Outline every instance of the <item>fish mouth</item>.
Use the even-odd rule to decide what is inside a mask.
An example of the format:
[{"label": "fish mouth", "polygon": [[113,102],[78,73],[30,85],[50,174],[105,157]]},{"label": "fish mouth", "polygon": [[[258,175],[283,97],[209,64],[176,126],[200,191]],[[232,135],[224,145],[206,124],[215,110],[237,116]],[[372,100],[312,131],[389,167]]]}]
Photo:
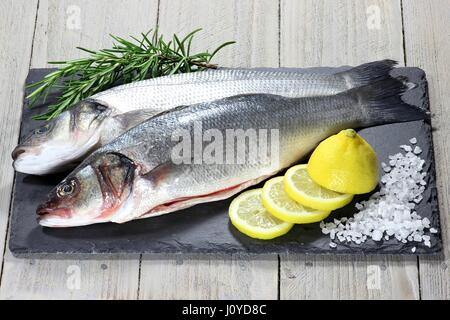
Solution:
[{"label": "fish mouth", "polygon": [[14,161],[18,159],[20,155],[26,152],[26,149],[24,147],[18,146],[12,151],[12,152],[11,156]]},{"label": "fish mouth", "polygon": [[40,149],[34,149],[18,147],[13,151],[12,156],[14,161],[13,164],[15,171],[28,174],[37,175],[44,175],[66,171],[75,167],[77,162],[84,158],[94,143],[75,145],[62,144],[47,146]]},{"label": "fish mouth", "polygon": [[13,164],[12,165],[15,171],[28,174],[37,175],[41,175],[56,172],[55,169],[57,163],[50,158],[46,157],[42,157],[42,152],[40,148],[36,147],[26,147],[19,145],[12,151],[11,156],[13,160]]},{"label": "fish mouth", "polygon": [[99,131],[96,131],[86,139],[79,141],[74,137],[74,141],[62,141],[43,144],[39,146],[27,147],[17,146],[12,153],[13,162],[13,166],[16,171],[23,173],[35,175],[44,175],[66,171],[75,167],[78,162],[86,157],[90,151],[94,150],[99,146],[100,136]]},{"label": "fish mouth", "polygon": [[38,216],[37,220],[40,225],[48,227],[68,227],[72,225],[70,222],[72,215],[70,209],[66,208],[59,208],[55,209],[49,208],[45,205],[41,205],[37,208],[36,212]]},{"label": "fish mouth", "polygon": [[44,227],[59,228],[68,228],[73,227],[84,226],[89,225],[95,223],[102,223],[109,222],[109,219],[100,217],[96,218],[86,217],[79,217],[75,214],[71,208],[50,208],[48,204],[42,204],[37,208],[36,212],[38,216],[37,219],[38,224]]},{"label": "fish mouth", "polygon": [[37,219],[38,224],[44,227],[57,228],[66,228],[83,226],[90,225],[94,223],[105,223],[110,221],[107,219],[102,219],[82,218],[78,218],[72,215],[70,218],[64,217],[58,214],[55,214],[51,211],[42,210],[42,214]]},{"label": "fish mouth", "polygon": [[38,176],[68,171],[69,170],[76,166],[77,163],[75,161],[72,163],[66,163],[53,161],[49,161],[45,163],[40,165],[31,161],[28,161],[21,157],[14,161],[12,165],[15,171],[22,173],[33,175],[38,175]]},{"label": "fish mouth", "polygon": [[93,223],[99,223],[106,222],[108,221],[97,221],[93,222],[93,220],[91,219],[78,219],[72,218],[74,219],[60,218],[59,216],[49,215],[44,215],[46,216],[39,217],[37,220],[39,224],[40,225],[44,227],[57,228],[66,228],[84,226],[89,225]]},{"label": "fish mouth", "polygon": [[48,217],[55,217],[68,219],[68,218],[72,217],[72,210],[69,208],[58,208],[54,209],[50,208],[49,207],[44,205],[41,205],[37,208],[36,213],[39,217],[39,219],[42,219]]}]

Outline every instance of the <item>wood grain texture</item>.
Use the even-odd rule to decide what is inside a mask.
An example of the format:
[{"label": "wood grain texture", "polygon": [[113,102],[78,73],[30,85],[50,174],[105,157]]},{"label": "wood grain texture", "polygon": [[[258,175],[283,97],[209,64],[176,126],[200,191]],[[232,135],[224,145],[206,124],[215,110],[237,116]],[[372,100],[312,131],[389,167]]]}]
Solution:
[{"label": "wood grain texture", "polygon": [[[278,63],[278,2],[265,0],[241,1],[176,0],[178,1],[161,1],[159,23],[162,33],[169,35],[175,32],[182,34],[201,26],[206,31],[198,34],[193,48],[211,49],[225,41],[236,40],[237,44],[223,50],[215,59],[223,66],[237,67],[264,66],[276,67]],[[179,299],[273,299],[277,298],[278,261],[277,256],[249,257],[245,256],[215,257],[197,257],[181,259],[174,256],[157,259],[151,259],[147,257],[142,261],[141,267],[140,298]]]},{"label": "wood grain texture", "polygon": [[74,299],[133,299],[137,297],[139,266],[138,257],[130,257],[129,260],[119,257],[98,258],[88,257],[84,259],[58,259],[52,256],[51,260],[43,259],[17,259],[8,251],[5,256],[4,272],[0,294],[0,299],[43,299],[47,300]]},{"label": "wood grain texture", "polygon": [[407,65],[420,67],[425,70],[429,82],[430,106],[433,115],[432,122],[434,129],[433,136],[436,164],[438,192],[441,217],[441,227],[443,232],[444,254],[441,258],[424,257],[419,259],[420,263],[419,267],[422,299],[450,299],[450,188],[450,146],[448,140],[450,133],[450,76],[450,0],[436,0],[434,1],[403,1],[403,5],[406,57]]},{"label": "wood grain texture", "polygon": [[321,0],[317,1],[305,0],[300,1],[290,0],[281,0],[280,45],[281,43],[280,57],[282,66],[286,67],[329,66],[336,66],[348,64],[355,65],[373,60],[388,58],[403,62],[402,22],[401,15],[400,0],[389,1],[375,0]]},{"label": "wood grain texture", "polygon": [[205,0],[178,0],[166,1],[162,0],[160,4],[159,15],[159,24],[161,32],[169,36],[175,33],[182,35],[197,28],[203,29],[196,37],[193,44],[193,50],[212,50],[225,41],[235,40],[236,44],[219,52],[215,60],[223,66],[234,67],[278,67],[278,2],[271,0],[250,0],[246,1],[234,0],[217,0],[213,1]]},{"label": "wood grain texture", "polygon": [[141,33],[155,28],[157,19],[158,0],[101,0],[97,1],[81,0],[40,0],[36,32],[34,42],[36,49],[33,54],[32,61],[32,67],[43,67],[48,66],[47,61],[58,61],[66,59],[75,59],[88,54],[75,48],[80,47],[95,49],[110,48],[113,41],[109,34],[127,38],[131,35],[139,37]]},{"label": "wood grain texture", "polygon": [[276,256],[260,256],[256,257],[234,256],[210,257],[212,256],[176,257],[165,257],[152,258],[147,257],[142,260],[140,290],[140,299],[276,299],[278,277]]},{"label": "wood grain texture", "polygon": [[[21,108],[23,96],[23,85],[28,71],[30,60],[34,27],[37,8],[37,1],[16,0],[0,1],[0,60],[1,64],[4,69],[0,74],[0,98],[2,102],[2,111],[0,115],[0,171],[2,175],[0,179],[0,250],[1,254],[0,261],[1,265],[5,248],[11,193],[14,175],[14,171],[12,167],[11,152],[18,140],[20,124]],[[20,12],[23,21],[15,17],[14,13]]]},{"label": "wood grain texture", "polygon": [[281,270],[280,279],[281,299],[401,299],[419,299],[417,261],[415,257],[404,258],[392,257],[331,256],[290,255],[281,257]]},{"label": "wood grain texture", "polygon": [[[136,0],[130,1],[109,0],[95,1],[71,1],[40,0],[35,34],[32,67],[46,67],[49,60],[60,60],[76,58],[84,54],[74,48],[78,46],[96,49],[111,46],[110,33],[121,36],[137,35],[156,26],[157,10],[157,1]],[[124,299],[137,297],[139,278],[139,255],[123,257],[118,256],[101,259],[92,258],[80,259],[56,260],[54,258],[34,260],[15,259],[9,252],[5,255],[4,268],[0,294],[0,298],[33,299]],[[24,76],[19,83],[15,84],[17,88],[22,88]],[[14,134],[17,140],[18,124],[17,118]],[[15,107],[20,106],[22,99],[17,99]],[[29,59],[25,65],[28,68]],[[27,42],[32,43],[31,37]],[[21,281],[17,281],[19,274]],[[10,146],[15,144],[16,140]]]},{"label": "wood grain texture", "polygon": [[[281,35],[280,48],[281,66],[326,66],[353,65],[377,59],[389,58],[403,62],[402,26],[400,2],[375,0],[362,1],[354,0],[343,1],[311,0],[305,1],[281,0]],[[314,299],[325,298],[336,299],[419,299],[419,290],[417,262],[416,257],[368,257],[354,256],[350,257],[306,256],[289,255],[281,257],[280,292],[281,299]]]}]

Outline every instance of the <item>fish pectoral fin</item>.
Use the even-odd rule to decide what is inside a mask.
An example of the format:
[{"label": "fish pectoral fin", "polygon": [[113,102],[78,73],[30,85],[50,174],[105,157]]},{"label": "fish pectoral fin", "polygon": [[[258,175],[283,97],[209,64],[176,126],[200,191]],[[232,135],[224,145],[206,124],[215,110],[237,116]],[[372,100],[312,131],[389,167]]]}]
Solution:
[{"label": "fish pectoral fin", "polygon": [[153,186],[157,187],[158,186],[159,186],[164,179],[170,174],[175,165],[171,162],[166,162],[157,166],[148,172],[146,173],[141,175],[141,177],[151,182]]}]

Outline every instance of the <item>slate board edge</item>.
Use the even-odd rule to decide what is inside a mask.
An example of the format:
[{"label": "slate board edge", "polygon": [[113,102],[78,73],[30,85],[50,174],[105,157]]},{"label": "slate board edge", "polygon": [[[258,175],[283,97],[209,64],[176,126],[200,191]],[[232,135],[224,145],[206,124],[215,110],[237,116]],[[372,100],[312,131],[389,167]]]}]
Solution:
[{"label": "slate board edge", "polygon": [[[130,254],[139,254],[139,253],[160,255],[158,254],[208,254],[221,255],[217,251],[199,250],[192,250],[192,248],[185,250],[179,249],[159,251],[151,250],[147,251],[122,249],[118,251],[111,250],[104,252],[97,250],[82,252],[84,253],[67,251],[61,252],[54,252],[50,253],[17,246],[14,243],[14,237],[10,235],[9,247],[14,256],[19,257],[44,257],[54,256],[95,255],[106,256],[119,253]],[[290,249],[283,252],[283,250],[258,252],[244,252],[240,250],[231,250],[227,253],[241,254],[246,255],[273,254],[298,253],[304,254],[347,255],[349,254],[358,256],[371,255],[394,255],[423,256],[438,255],[442,250],[442,243],[441,234],[439,234],[439,242],[431,249],[426,252],[415,253],[401,252],[403,253],[389,252],[384,252],[370,251],[366,249],[356,253],[354,249],[347,251],[344,249],[338,252],[329,251],[327,252],[303,252],[300,246],[298,251]],[[432,133],[432,129],[430,132],[431,152],[430,156],[431,162],[430,172],[433,176],[432,179],[436,182],[436,176]],[[14,177],[13,188],[11,199],[10,214],[13,210],[13,203],[15,195],[17,174],[15,173]],[[335,68],[322,67],[316,68],[301,68],[301,70],[311,71],[315,69],[337,69]],[[37,69],[31,69],[28,77],[33,71],[52,70],[47,68],[41,68]],[[432,196],[437,199],[438,197],[436,188],[432,188]],[[424,102],[425,106],[429,106],[429,96],[425,90],[427,98]],[[291,69],[289,68],[259,68],[262,69]],[[428,83],[425,78],[424,83],[425,89],[427,90]],[[407,67],[404,69],[416,69],[420,70],[425,74],[422,69]],[[12,215],[8,228],[11,232]],[[439,213],[438,203],[436,202],[436,211]],[[19,129],[22,131],[22,122]],[[342,67],[338,69],[349,68],[347,67]],[[440,231],[440,225],[437,226]],[[28,103],[25,100],[25,105]]]}]

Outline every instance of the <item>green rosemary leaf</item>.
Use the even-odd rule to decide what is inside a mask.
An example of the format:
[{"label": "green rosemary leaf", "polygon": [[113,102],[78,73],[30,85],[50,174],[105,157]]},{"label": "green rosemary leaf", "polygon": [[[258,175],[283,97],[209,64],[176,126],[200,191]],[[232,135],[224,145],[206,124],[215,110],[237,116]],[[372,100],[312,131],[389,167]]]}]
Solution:
[{"label": "green rosemary leaf", "polygon": [[84,51],[88,53],[95,54],[96,52],[92,50],[81,47],[75,47],[78,49]]},{"label": "green rosemary leaf", "polygon": [[227,46],[235,43],[235,41],[229,41],[224,43],[218,47],[210,54],[208,62],[223,48]]}]

